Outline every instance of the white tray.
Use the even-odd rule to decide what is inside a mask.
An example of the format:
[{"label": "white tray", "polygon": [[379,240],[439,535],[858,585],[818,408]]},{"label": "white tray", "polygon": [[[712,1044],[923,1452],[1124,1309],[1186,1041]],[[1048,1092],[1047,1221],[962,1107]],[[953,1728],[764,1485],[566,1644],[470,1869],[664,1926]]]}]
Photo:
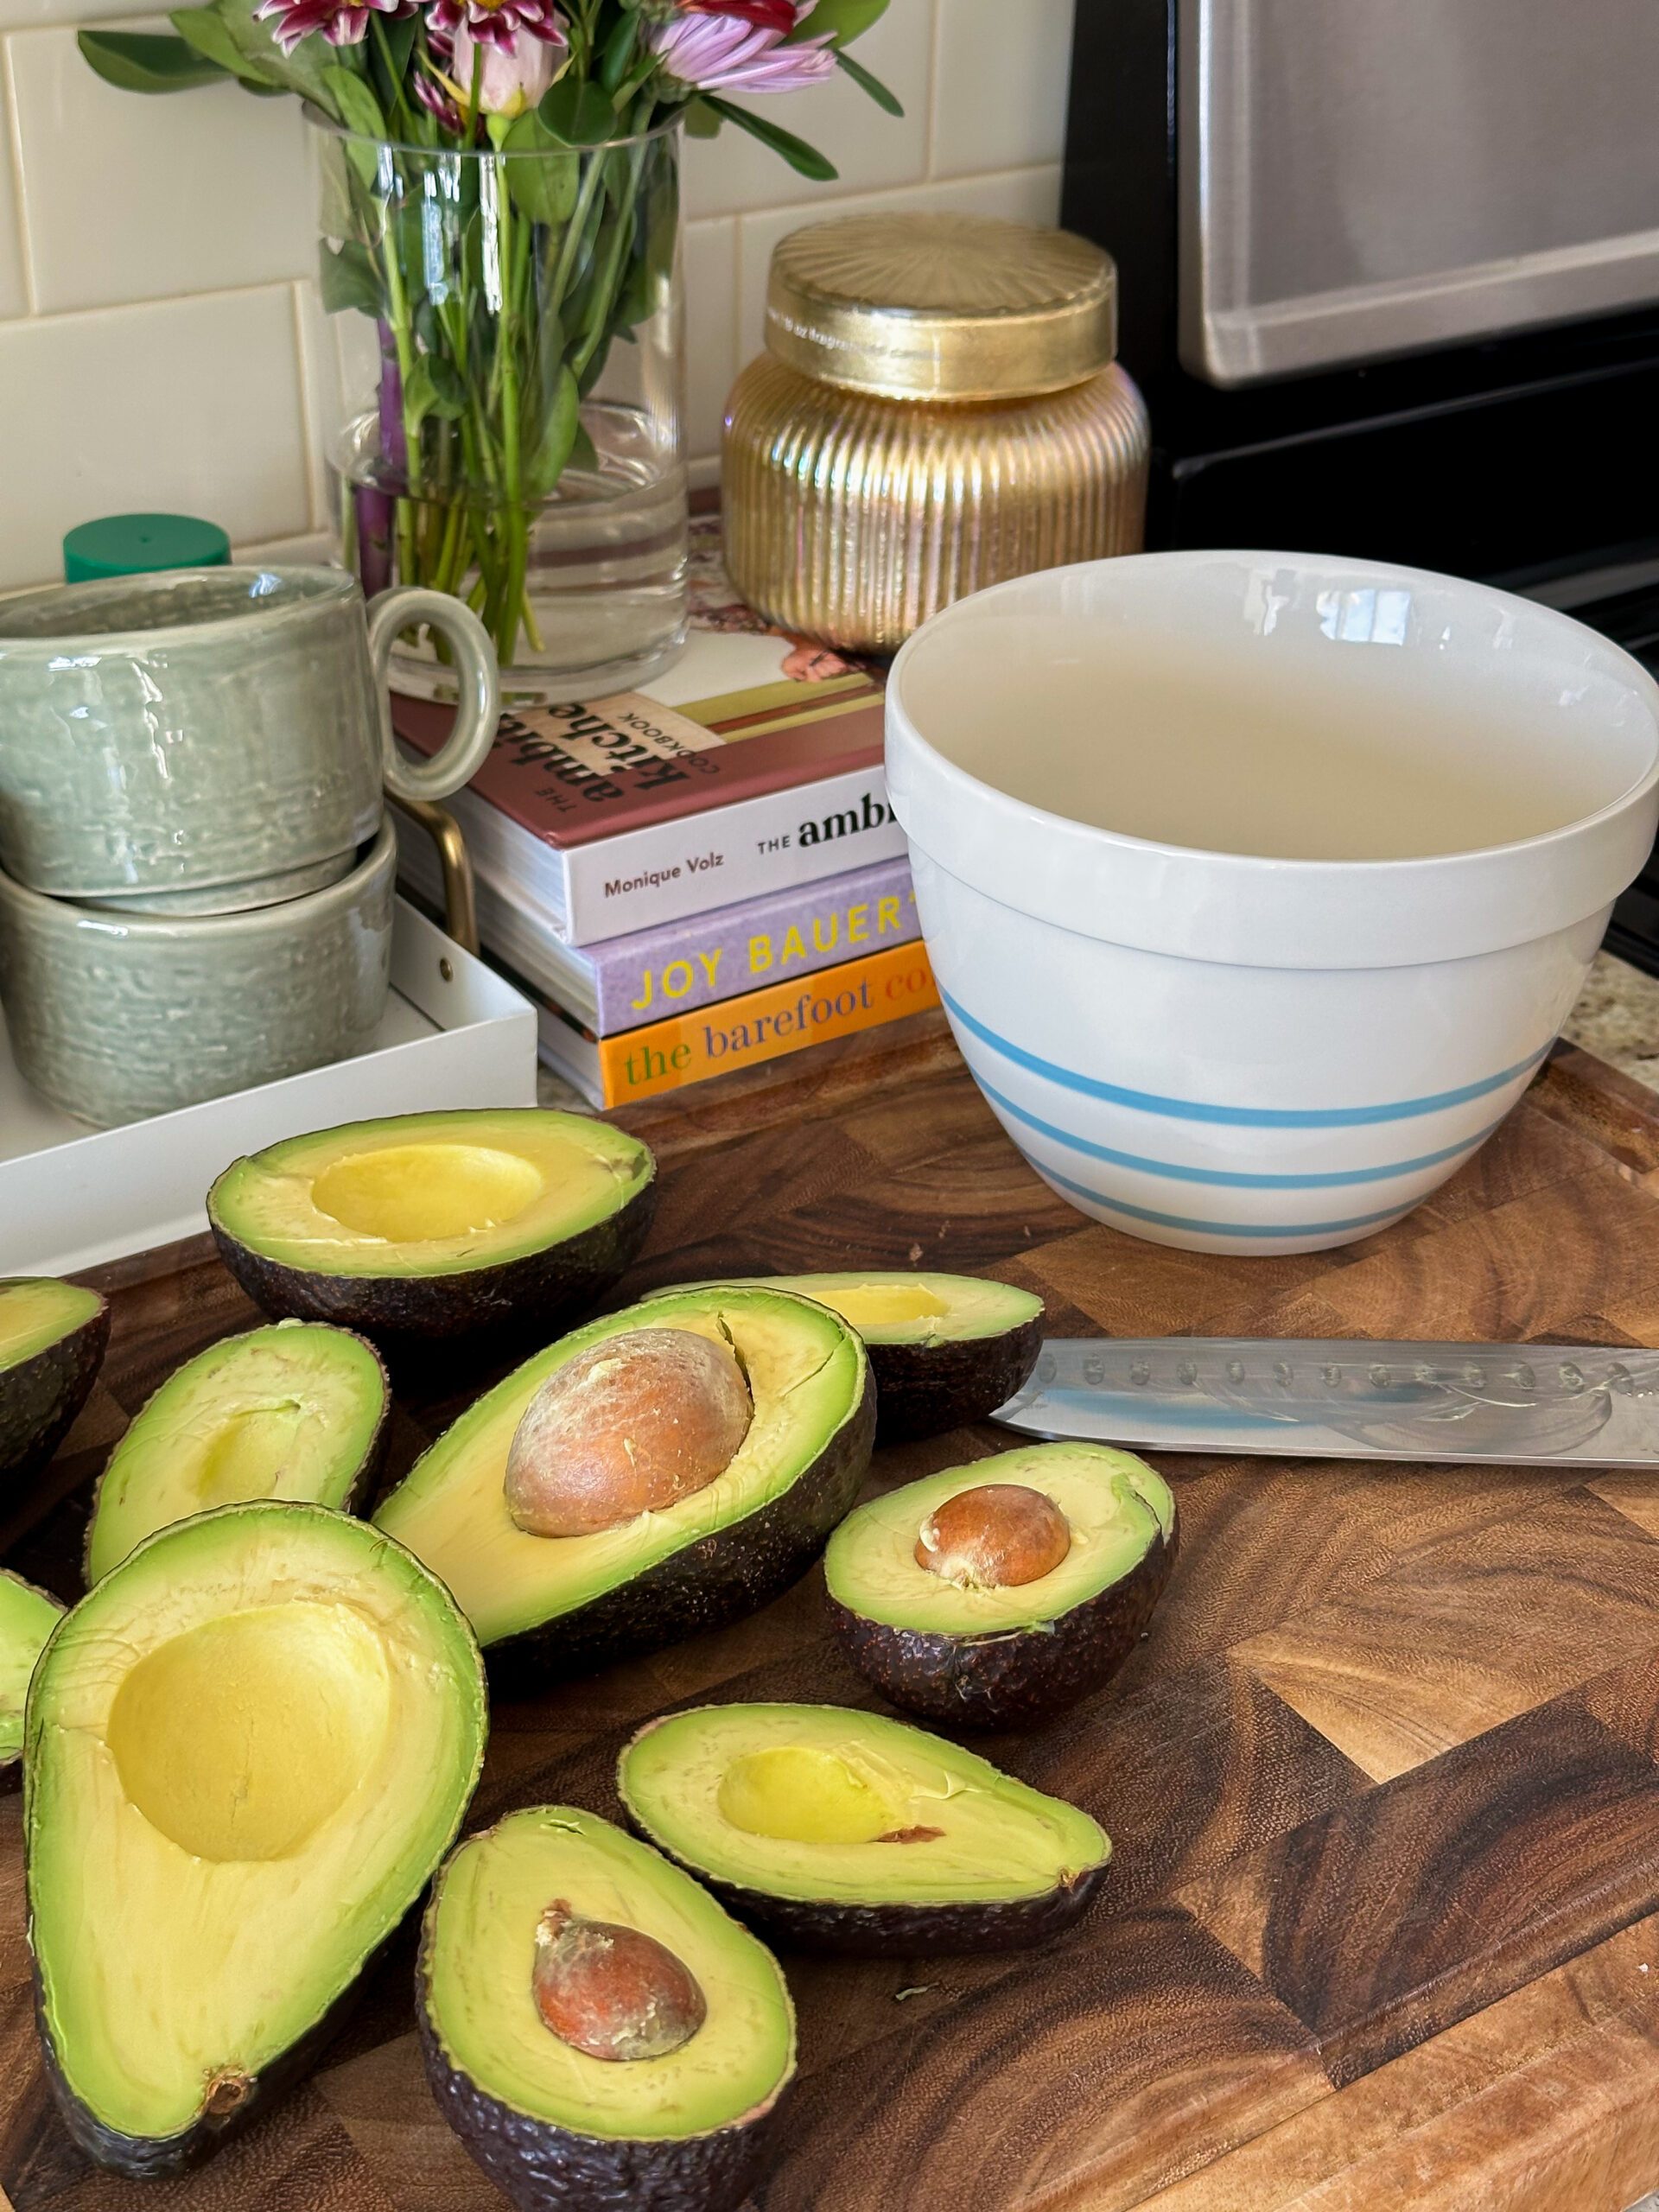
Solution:
[{"label": "white tray", "polygon": [[206,1230],[205,1194],[213,1177],[236,1157],[293,1134],[350,1121],[410,1111],[537,1103],[537,1015],[523,996],[402,899],[397,901],[389,1007],[369,1048],[352,1059],[115,1129],[96,1131],[47,1103],[19,1075],[0,1019],[0,1274],[67,1274]]}]

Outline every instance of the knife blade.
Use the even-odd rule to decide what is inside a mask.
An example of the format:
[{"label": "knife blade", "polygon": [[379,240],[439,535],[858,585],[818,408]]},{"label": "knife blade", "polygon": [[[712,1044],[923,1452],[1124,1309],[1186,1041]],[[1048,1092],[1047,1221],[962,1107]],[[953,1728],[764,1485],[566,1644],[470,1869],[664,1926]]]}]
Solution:
[{"label": "knife blade", "polygon": [[1573,1461],[1592,1466],[1659,1467],[1659,1351],[1574,1345],[1170,1338],[1150,1340],[1047,1338],[1029,1382],[992,1418],[1008,1427],[1042,1438],[1092,1440],[1180,1452],[1538,1465]]}]

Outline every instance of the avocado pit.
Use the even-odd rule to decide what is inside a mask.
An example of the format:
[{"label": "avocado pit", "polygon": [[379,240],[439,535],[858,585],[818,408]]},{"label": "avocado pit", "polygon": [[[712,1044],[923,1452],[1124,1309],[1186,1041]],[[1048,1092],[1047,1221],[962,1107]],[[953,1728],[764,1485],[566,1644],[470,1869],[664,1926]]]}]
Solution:
[{"label": "avocado pit", "polygon": [[913,1554],[918,1564],[959,1587],[989,1589],[1027,1585],[1054,1571],[1067,1558],[1072,1539],[1065,1514],[1046,1492],[1023,1484],[994,1482],[960,1491],[944,1502],[922,1522]]},{"label": "avocado pit", "polygon": [[728,1467],[747,1433],[753,1409],[747,1383],[732,1349],[690,1330],[657,1327],[626,1332],[594,1345],[556,1370],[533,1396],[513,1436],[503,1482],[508,1510],[516,1526],[527,1534],[547,1537],[585,1535],[621,1526],[646,1512],[662,1511],[706,1489]]},{"label": "avocado pit", "polygon": [[709,2007],[702,1988],[686,1965],[662,1942],[636,1929],[582,1916],[565,1900],[556,1900],[545,1910],[537,1926],[531,1987],[543,2024],[562,2042],[588,2056],[608,2063],[664,2057],[688,2043],[703,2025]]}]

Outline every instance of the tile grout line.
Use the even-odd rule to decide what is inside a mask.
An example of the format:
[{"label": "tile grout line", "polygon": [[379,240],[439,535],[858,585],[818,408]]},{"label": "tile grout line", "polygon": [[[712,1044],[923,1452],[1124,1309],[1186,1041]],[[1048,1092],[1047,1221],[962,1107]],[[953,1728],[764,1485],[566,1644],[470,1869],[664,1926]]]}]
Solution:
[{"label": "tile grout line", "polygon": [[307,514],[311,532],[328,527],[327,521],[318,514],[317,449],[315,441],[317,430],[309,369],[302,296],[302,278],[290,281],[290,321],[294,343],[299,405]]},{"label": "tile grout line", "polygon": [[27,218],[27,190],[22,147],[21,123],[12,62],[10,37],[0,38],[0,101],[4,107],[9,163],[16,201],[13,232],[17,244],[26,307],[25,321],[38,319],[38,296],[32,245]]}]

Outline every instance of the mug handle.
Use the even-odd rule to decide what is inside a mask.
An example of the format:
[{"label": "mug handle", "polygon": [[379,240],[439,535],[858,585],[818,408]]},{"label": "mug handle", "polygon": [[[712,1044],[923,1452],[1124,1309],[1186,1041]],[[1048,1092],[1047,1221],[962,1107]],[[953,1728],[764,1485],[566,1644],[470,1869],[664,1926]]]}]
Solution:
[{"label": "mug handle", "polygon": [[[464,603],[445,593],[413,586],[383,590],[367,607],[368,640],[380,708],[385,788],[395,799],[439,802],[460,789],[477,772],[492,748],[499,714],[499,665],[493,644],[480,620]],[[453,732],[435,757],[415,764],[400,756],[394,741],[387,699],[391,657],[398,636],[413,623],[423,620],[444,635],[453,646],[459,696]]]}]

